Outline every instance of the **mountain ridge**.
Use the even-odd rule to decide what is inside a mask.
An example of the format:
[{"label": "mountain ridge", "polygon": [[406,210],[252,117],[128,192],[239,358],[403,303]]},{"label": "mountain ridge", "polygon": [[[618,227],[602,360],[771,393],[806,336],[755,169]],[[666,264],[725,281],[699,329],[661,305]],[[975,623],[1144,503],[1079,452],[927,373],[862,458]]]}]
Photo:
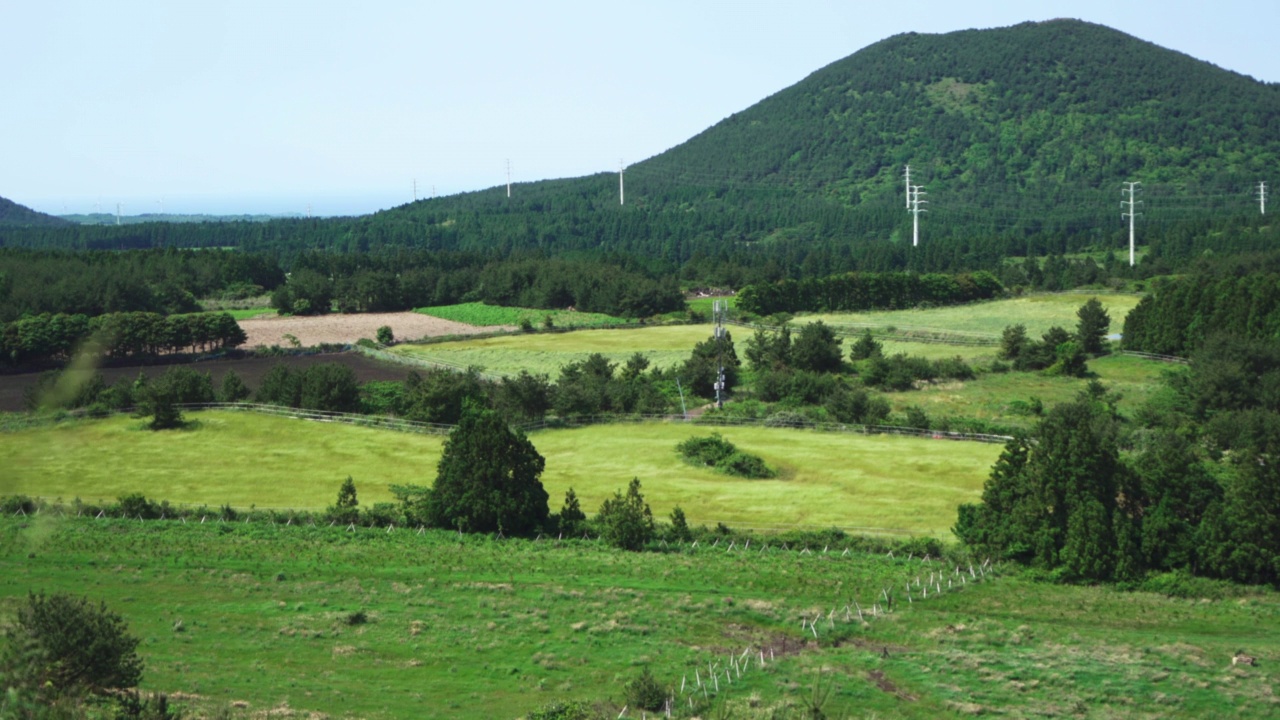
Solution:
[{"label": "mountain ridge", "polygon": [[36,211],[6,198],[0,196],[0,226],[17,227],[54,227],[69,226],[73,224],[51,215]]}]

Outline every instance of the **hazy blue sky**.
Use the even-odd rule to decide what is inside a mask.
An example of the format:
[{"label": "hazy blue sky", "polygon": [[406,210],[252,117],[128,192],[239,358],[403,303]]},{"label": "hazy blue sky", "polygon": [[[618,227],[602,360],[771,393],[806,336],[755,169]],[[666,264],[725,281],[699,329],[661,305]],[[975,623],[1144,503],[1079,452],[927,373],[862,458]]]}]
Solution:
[{"label": "hazy blue sky", "polygon": [[1280,82],[1280,55],[1275,48],[1280,6],[1276,0],[1162,0],[880,2],[796,0],[772,2],[582,2],[566,0],[507,2],[274,1],[0,0],[0,68],[0,195],[50,213],[112,210],[122,201],[126,212],[254,212],[363,213],[411,201],[415,177],[420,197],[478,189],[504,183],[508,158],[515,182],[589,174],[653,156],[822,67],[890,35],[908,31],[936,33],[1069,16],[1100,23],[1265,81]]}]

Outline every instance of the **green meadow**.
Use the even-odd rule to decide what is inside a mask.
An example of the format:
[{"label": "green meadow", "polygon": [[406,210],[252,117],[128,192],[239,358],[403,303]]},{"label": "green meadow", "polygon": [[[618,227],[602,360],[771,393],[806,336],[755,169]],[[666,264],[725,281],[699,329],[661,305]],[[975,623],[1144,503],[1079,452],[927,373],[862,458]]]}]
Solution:
[{"label": "green meadow", "polygon": [[597,352],[618,363],[622,363],[637,351],[646,354],[655,367],[668,367],[686,361],[695,344],[711,337],[711,325],[674,325],[618,329],[580,330],[567,333],[533,333],[425,344],[404,344],[395,346],[391,351],[408,356],[465,366],[482,366],[486,371],[498,374],[514,374],[522,370],[557,377],[561,367]]},{"label": "green meadow", "polygon": [[[975,380],[944,382],[924,386],[919,390],[884,394],[893,408],[900,411],[909,406],[920,406],[928,415],[973,418],[1029,428],[1039,419],[1024,412],[1034,398],[1040,400],[1046,410],[1055,404],[1070,401],[1084,388],[1088,380],[1059,376],[1049,376],[1036,372],[981,373]],[[1159,390],[1165,373],[1178,371],[1180,366],[1124,355],[1109,355],[1087,361],[1092,376],[1119,396],[1118,409],[1122,415],[1130,416]]]},{"label": "green meadow", "polygon": [[853,324],[904,329],[927,329],[945,332],[961,332],[980,333],[998,336],[1006,326],[1023,324],[1034,339],[1055,324],[1073,332],[1077,322],[1076,311],[1090,299],[1096,297],[1107,310],[1111,319],[1111,333],[1120,333],[1125,317],[1141,299],[1139,295],[1077,292],[1068,293],[1042,294],[963,305],[918,309],[848,313],[823,313],[803,314],[796,318],[796,324],[819,319],[832,325]]},{"label": "green meadow", "polygon": [[[547,460],[543,481],[556,511],[571,486],[589,512],[637,476],[656,515],[663,519],[679,504],[691,523],[762,529],[837,527],[900,535],[926,535],[948,539],[959,503],[976,501],[1000,445],[914,438],[752,427],[719,429],[679,423],[651,423],[537,431],[529,437]],[[142,429],[142,421],[122,415],[0,434],[0,465],[8,468],[0,484],[0,495],[24,494],[49,498],[111,500],[132,491],[179,504],[269,508],[321,508],[331,504],[344,477],[354,477],[363,504],[391,500],[390,484],[432,484],[444,438],[238,412],[207,411],[188,414],[190,429],[157,433]],[[779,470],[779,479],[759,481],[737,479],[682,462],[674,448],[683,439],[716,431]]]},{"label": "green meadow", "polygon": [[626,319],[605,314],[562,310],[549,310],[489,305],[481,302],[472,302],[452,305],[418,308],[415,312],[457,322],[480,326],[510,325],[517,326],[526,320],[541,329],[548,317],[556,327],[588,327],[626,323]]},{"label": "green meadow", "polygon": [[[147,664],[142,690],[167,693],[197,717],[220,717],[517,718],[557,700],[589,702],[598,717],[619,717],[625,703],[623,685],[647,667],[677,701],[675,717],[808,718],[816,686],[824,717],[931,718],[996,714],[1008,717],[1274,717],[1280,705],[1274,692],[1280,648],[1280,598],[1273,592],[1239,589],[1220,599],[1175,599],[1152,593],[1035,583],[1001,568],[970,578],[967,559],[958,559],[964,585],[952,565],[910,556],[793,548],[683,546],[666,552],[627,553],[584,542],[504,540],[447,533],[252,524],[190,524],[61,517],[49,511],[33,518],[0,517],[0,604],[7,613],[30,590],[88,593],[124,615]],[[1232,667],[1228,658],[1241,648],[1263,659],[1257,667]],[[691,712],[688,703],[701,682],[708,686],[704,701]],[[921,586],[940,573],[935,589],[926,600]],[[888,591],[893,593],[893,612],[883,612]]]}]

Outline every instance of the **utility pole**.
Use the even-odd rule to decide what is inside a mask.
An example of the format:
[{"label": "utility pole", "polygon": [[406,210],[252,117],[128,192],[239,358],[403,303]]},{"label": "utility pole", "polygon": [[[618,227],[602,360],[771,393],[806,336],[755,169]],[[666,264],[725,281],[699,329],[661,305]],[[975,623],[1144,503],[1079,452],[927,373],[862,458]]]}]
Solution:
[{"label": "utility pole", "polygon": [[1127,212],[1122,213],[1122,219],[1126,217],[1129,219],[1129,259],[1131,268],[1136,264],[1135,257],[1135,217],[1141,214],[1136,211],[1138,205],[1142,205],[1142,201],[1135,201],[1135,195],[1140,188],[1142,182],[1125,182],[1126,187],[1121,191],[1128,194],[1128,200],[1121,202],[1122,207],[1127,207]]},{"label": "utility pole", "polygon": [[911,191],[910,168],[909,164],[905,166],[905,187],[906,207],[909,211],[911,208]]},{"label": "utility pole", "polygon": [[928,211],[920,206],[929,202],[920,197],[927,194],[923,187],[919,185],[910,186],[909,199],[909,211],[913,216],[913,247],[918,246],[919,236],[919,213]]},{"label": "utility pole", "polygon": [[620,158],[619,165],[619,181],[620,201],[620,205],[625,205],[624,176],[624,171],[625,167],[622,160]]},{"label": "utility pole", "polygon": [[716,394],[716,408],[722,408],[725,389],[724,356],[724,344],[726,337],[724,325],[728,309],[728,300],[714,300],[713,305],[713,313],[715,324],[715,336],[717,343],[717,377],[714,386]]},{"label": "utility pole", "polygon": [[1258,190],[1258,196],[1260,203],[1260,211],[1262,215],[1265,215],[1265,211],[1267,195],[1266,183],[1260,180]]},{"label": "utility pole", "polygon": [[507,163],[507,197],[510,198],[511,196],[511,170],[510,161],[508,158]]}]

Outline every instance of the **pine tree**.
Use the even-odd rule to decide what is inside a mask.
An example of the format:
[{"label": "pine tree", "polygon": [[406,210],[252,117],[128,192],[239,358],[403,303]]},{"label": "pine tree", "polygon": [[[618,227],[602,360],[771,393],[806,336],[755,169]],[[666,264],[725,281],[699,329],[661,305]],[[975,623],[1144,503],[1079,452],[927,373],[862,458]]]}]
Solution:
[{"label": "pine tree", "polygon": [[428,502],[428,518],[433,525],[468,532],[500,532],[510,535],[530,535],[543,526],[549,517],[548,495],[539,479],[546,462],[521,431],[511,429],[500,415],[477,404],[467,403],[459,422],[445,443],[434,486]]},{"label": "pine tree", "polygon": [[1077,310],[1078,321],[1076,333],[1076,338],[1085,353],[1096,356],[1106,353],[1106,336],[1110,327],[1110,317],[1097,298],[1092,298]]}]

